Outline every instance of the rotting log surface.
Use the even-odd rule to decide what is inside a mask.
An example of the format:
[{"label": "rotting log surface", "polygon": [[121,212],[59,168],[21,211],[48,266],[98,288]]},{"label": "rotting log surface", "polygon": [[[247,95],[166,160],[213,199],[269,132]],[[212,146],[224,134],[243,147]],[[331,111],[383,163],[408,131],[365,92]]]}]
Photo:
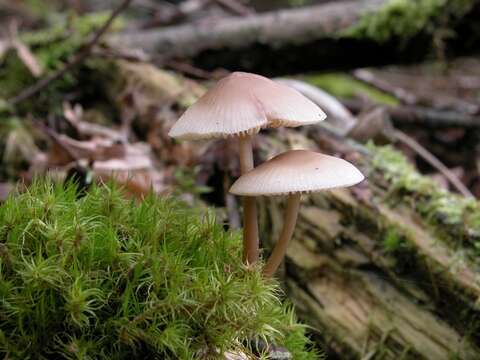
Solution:
[{"label": "rotting log surface", "polygon": [[227,48],[232,49],[244,48],[250,44],[259,43],[266,44],[275,47],[296,43],[305,43],[322,38],[333,35],[350,26],[364,13],[377,8],[384,4],[386,0],[360,0],[356,1],[333,2],[321,5],[290,10],[282,10],[256,15],[239,18],[224,18],[191,24],[140,32],[119,34],[111,37],[111,43],[127,46],[140,47],[146,51],[172,56],[189,57],[206,50]]},{"label": "rotting log surface", "polygon": [[[308,148],[343,157],[359,166],[369,180],[356,187],[346,190],[337,190],[304,197],[294,238],[288,250],[286,264],[280,273],[288,296],[295,303],[299,316],[316,330],[311,333],[329,352],[329,359],[480,359],[480,297],[479,266],[468,254],[473,248],[474,240],[480,238],[480,232],[465,228],[468,223],[462,220],[454,226],[446,214],[431,214],[432,218],[443,217],[444,225],[436,227],[425,222],[425,215],[418,212],[419,194],[396,196],[386,173],[379,171],[375,163],[377,150],[352,141],[313,124],[296,130],[282,129],[262,132],[255,137],[255,160],[257,164],[274,155],[291,148]],[[237,164],[230,163],[236,152],[233,142],[217,141],[210,143],[206,152],[196,147],[195,163],[200,162],[202,177],[221,179],[227,174],[236,179]],[[280,232],[283,221],[284,197],[259,200],[261,239],[265,248],[269,248]],[[159,80],[146,88],[158,90],[145,93],[157,94],[166,82]],[[145,69],[140,65],[135,65],[138,74],[145,74]],[[174,156],[164,151],[163,158],[173,160]],[[192,92],[189,86],[181,92],[185,96]],[[459,234],[473,236],[458,241]],[[447,236],[451,241],[447,241],[441,235]]]},{"label": "rotting log surface", "polygon": [[[340,189],[304,197],[294,238],[287,252],[286,264],[281,274],[288,296],[295,304],[300,317],[308,324],[319,330],[315,336],[330,352],[330,358],[349,359],[480,359],[480,337],[478,332],[480,287],[478,266],[464,254],[465,249],[455,249],[440,238],[431,225],[427,225],[413,209],[400,198],[393,201],[389,198],[388,183],[382,173],[374,170],[371,149],[316,128],[309,131],[310,140],[298,133],[288,131],[283,133],[281,141],[261,140],[261,153],[267,157],[291,147],[318,148],[325,152],[343,156],[359,165],[369,180],[350,190]],[[269,248],[280,232],[283,222],[284,198],[266,198],[261,201],[261,234],[264,247]]]},{"label": "rotting log surface", "polygon": [[215,69],[219,67],[226,67],[230,69],[259,72],[270,75],[338,68],[347,68],[397,62],[401,55],[404,61],[416,61],[425,56],[429,39],[420,40],[411,45],[407,44],[399,50],[397,42],[386,44],[379,44],[369,40],[362,40],[338,37],[339,33],[355,24],[363,14],[380,8],[386,0],[358,0],[327,3],[303,8],[282,10],[244,17],[226,18],[138,32],[123,33],[111,36],[108,43],[115,48],[119,46],[127,48],[136,47],[158,56],[160,62],[175,58],[189,58],[196,66],[207,69]]}]

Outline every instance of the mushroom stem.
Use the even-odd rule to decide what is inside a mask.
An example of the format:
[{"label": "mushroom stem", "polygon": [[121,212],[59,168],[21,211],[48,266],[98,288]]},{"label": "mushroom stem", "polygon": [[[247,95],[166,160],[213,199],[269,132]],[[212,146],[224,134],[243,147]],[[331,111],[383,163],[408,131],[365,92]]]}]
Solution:
[{"label": "mushroom stem", "polygon": [[[258,261],[259,251],[258,229],[256,201],[255,197],[247,197],[243,197],[243,207],[244,211],[243,218],[244,232],[243,230],[244,239],[243,260],[248,264],[253,264]],[[252,136],[248,134],[239,137],[240,155],[240,166],[242,175],[254,168],[252,144]]]},{"label": "mushroom stem", "polygon": [[290,240],[293,234],[298,215],[299,205],[300,205],[301,193],[294,193],[289,195],[288,200],[284,221],[283,229],[274,249],[263,270],[264,277],[271,277],[277,270],[284,257]]}]

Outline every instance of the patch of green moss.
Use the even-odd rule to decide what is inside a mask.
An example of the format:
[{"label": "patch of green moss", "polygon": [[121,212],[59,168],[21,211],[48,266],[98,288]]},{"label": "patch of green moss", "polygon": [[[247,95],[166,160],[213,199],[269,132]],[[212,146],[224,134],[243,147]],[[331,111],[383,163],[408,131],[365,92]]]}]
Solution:
[{"label": "patch of green moss", "polygon": [[480,203],[474,199],[467,198],[450,192],[442,188],[431,179],[418,173],[403,155],[389,146],[379,147],[370,144],[369,147],[372,151],[372,163],[374,170],[381,172],[383,177],[389,181],[390,187],[389,199],[399,198],[403,203],[409,204],[421,215],[424,220],[433,226],[441,237],[448,240],[452,243],[465,242],[472,244],[476,247],[480,247]]},{"label": "patch of green moss", "polygon": [[389,228],[384,237],[383,244],[385,250],[389,252],[393,252],[400,249],[404,244],[404,239],[402,235],[395,229],[393,228]]},{"label": "patch of green moss", "polygon": [[350,75],[342,73],[323,73],[321,74],[316,74],[305,76],[303,80],[324,90],[336,97],[345,98],[353,98],[359,95],[366,96],[372,100],[379,103],[389,105],[397,105],[398,101],[390,95],[376,89],[362,82],[355,79]]},{"label": "patch of green moss", "polygon": [[372,39],[378,42],[384,42],[394,39],[409,39],[420,33],[433,34],[436,30],[436,23],[440,20],[444,21],[453,18],[459,18],[471,9],[474,1],[470,0],[390,0],[386,4],[376,11],[367,13],[355,24],[343,32],[342,36],[348,37]]},{"label": "patch of green moss", "polygon": [[112,186],[95,186],[79,200],[75,187],[37,182],[24,193],[10,198],[0,208],[0,354],[9,359],[87,359],[142,359],[146,358],[171,359],[216,359],[226,350],[249,351],[248,341],[256,338],[285,345],[296,359],[316,359],[318,354],[305,348],[310,344],[303,334],[304,327],[297,324],[291,306],[280,301],[281,289],[275,281],[263,279],[259,271],[246,268],[241,261],[241,243],[239,234],[226,232],[210,213],[195,209],[173,199],[161,199],[151,195],[141,202],[126,199],[120,190]]}]

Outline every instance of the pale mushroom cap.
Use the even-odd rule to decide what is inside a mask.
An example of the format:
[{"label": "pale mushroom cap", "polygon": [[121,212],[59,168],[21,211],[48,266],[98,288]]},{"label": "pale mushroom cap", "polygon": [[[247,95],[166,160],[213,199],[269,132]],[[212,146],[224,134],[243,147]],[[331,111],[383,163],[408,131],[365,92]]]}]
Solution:
[{"label": "pale mushroom cap", "polygon": [[249,196],[270,195],[277,195],[308,192],[314,192],[334,188],[351,186],[361,182],[364,178],[363,174],[353,165],[345,160],[338,158],[306,150],[293,150],[281,154],[262,164],[256,168],[241,176],[230,188],[230,192],[237,195]]},{"label": "pale mushroom cap", "polygon": [[182,139],[196,139],[231,136],[258,132],[261,128],[287,126],[292,127],[311,124],[324,120],[326,116],[322,110],[311,101],[297,91],[283,84],[277,83],[265,77],[254,74],[239,72],[235,72],[221,80],[183,114],[170,130],[169,136]]}]

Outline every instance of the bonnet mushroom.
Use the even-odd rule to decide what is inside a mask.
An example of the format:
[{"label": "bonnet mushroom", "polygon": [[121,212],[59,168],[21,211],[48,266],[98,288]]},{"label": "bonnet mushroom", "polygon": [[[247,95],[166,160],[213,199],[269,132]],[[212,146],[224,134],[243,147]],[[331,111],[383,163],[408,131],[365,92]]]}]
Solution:
[{"label": "bonnet mushroom", "polygon": [[261,196],[288,195],[288,199],[282,231],[272,253],[263,270],[264,276],[270,277],[275,273],[285,254],[289,242],[293,233],[297,218],[301,195],[303,193],[315,192],[340,187],[352,186],[362,181],[364,177],[360,171],[352,164],[342,159],[306,150],[293,150],[278,155],[254,169],[243,175],[231,186],[230,192],[237,195],[246,196]]},{"label": "bonnet mushroom", "polygon": [[[269,79],[259,75],[241,72],[235,72],[221,80],[215,85],[182,115],[169,132],[169,136],[180,139],[190,140],[236,136],[239,140],[239,150],[241,173],[245,173],[254,168],[252,145],[252,135],[258,132],[263,128],[275,128],[283,126],[293,127],[315,123],[324,120],[326,116],[319,107],[295,90],[285,85],[277,83]],[[243,199],[244,215],[244,260],[251,264],[258,260],[258,232],[256,206],[255,200],[252,196]]]}]

